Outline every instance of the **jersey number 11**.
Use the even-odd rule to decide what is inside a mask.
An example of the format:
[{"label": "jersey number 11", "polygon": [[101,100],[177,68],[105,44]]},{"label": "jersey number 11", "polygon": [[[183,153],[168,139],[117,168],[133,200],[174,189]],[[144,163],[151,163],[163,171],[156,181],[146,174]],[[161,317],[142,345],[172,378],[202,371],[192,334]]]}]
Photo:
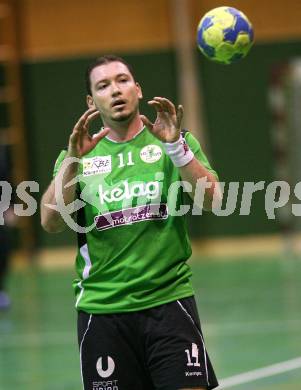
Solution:
[{"label": "jersey number 11", "polygon": [[127,155],[127,160],[126,162],[123,153],[120,153],[118,154],[119,162],[118,168],[122,168],[126,166],[130,166],[134,165],[134,163],[132,157],[132,153],[130,150]]}]

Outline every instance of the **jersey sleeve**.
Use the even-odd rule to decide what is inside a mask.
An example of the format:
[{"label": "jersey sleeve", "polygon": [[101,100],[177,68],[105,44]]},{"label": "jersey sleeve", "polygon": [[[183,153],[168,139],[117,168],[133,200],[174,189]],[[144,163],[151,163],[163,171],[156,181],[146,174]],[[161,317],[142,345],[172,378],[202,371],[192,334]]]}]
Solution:
[{"label": "jersey sleeve", "polygon": [[55,177],[56,176],[67,153],[67,150],[62,150],[59,155],[55,163],[53,171],[53,177]]},{"label": "jersey sleeve", "polygon": [[202,149],[200,144],[196,138],[188,131],[185,131],[183,135],[187,144],[188,144],[194,155],[197,160],[200,161],[203,166],[218,179],[218,177],[217,173],[211,166],[205,154]]}]

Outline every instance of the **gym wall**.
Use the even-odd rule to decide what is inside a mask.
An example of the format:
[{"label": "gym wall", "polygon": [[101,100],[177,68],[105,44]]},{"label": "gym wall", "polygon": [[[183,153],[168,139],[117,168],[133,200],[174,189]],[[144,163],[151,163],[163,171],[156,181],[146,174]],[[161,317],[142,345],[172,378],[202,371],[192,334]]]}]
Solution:
[{"label": "gym wall", "polygon": [[[86,65],[96,56],[106,53],[120,54],[132,63],[144,91],[144,102],[155,95],[165,96],[178,103],[176,55],[172,24],[172,1],[166,0],[141,1],[137,0],[88,1],[22,0],[20,4],[20,20],[23,84],[27,132],[29,141],[29,156],[31,179],[39,181],[41,194],[51,180],[53,164],[60,150],[66,146],[69,134],[75,122],[85,109],[84,73]],[[283,2],[270,0],[254,4],[254,0],[228,1],[227,5],[239,8],[245,12],[254,25],[256,42],[248,57],[238,64],[227,66],[217,65],[208,61],[195,49],[199,82],[202,87],[210,158],[222,181],[273,181],[273,158],[270,131],[270,121],[267,95],[271,68],[275,63],[284,62],[301,54],[301,9],[299,0],[290,0],[285,10],[285,21],[283,15]],[[278,231],[277,222],[267,220],[264,208],[264,193],[259,193],[254,196],[250,217],[238,216],[239,208],[231,217],[217,217],[209,214],[193,218],[191,222],[194,237],[271,233]],[[195,41],[195,32],[199,19],[205,12],[222,3],[212,0],[187,0],[191,19],[191,39]],[[40,230],[38,215],[34,221],[38,246],[66,245],[73,242],[75,234],[49,235]],[[141,111],[154,118],[154,114],[143,102]]]}]

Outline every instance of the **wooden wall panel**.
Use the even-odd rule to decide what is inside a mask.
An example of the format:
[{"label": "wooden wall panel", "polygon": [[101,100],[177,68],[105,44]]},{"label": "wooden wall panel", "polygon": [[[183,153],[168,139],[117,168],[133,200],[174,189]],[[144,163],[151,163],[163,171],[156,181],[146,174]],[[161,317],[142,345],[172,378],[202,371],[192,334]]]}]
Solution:
[{"label": "wooden wall panel", "polygon": [[[37,0],[19,0],[21,7],[21,26],[23,41],[23,57],[29,59],[78,56],[108,52],[128,52],[143,51],[169,48],[173,46],[171,11],[172,0]],[[237,7],[246,13],[254,25],[256,42],[292,40],[301,38],[301,0],[288,0],[284,2],[280,0],[226,0],[227,5]],[[191,39],[196,40],[196,27],[202,15],[208,10],[225,3],[218,0],[182,0],[188,3],[191,13]]]},{"label": "wooden wall panel", "polygon": [[165,48],[170,46],[169,15],[168,0],[153,0],[149,1],[133,0],[42,0],[22,0],[23,28],[23,57],[30,58],[53,57],[83,55],[100,52],[129,51],[135,51],[143,49]]}]

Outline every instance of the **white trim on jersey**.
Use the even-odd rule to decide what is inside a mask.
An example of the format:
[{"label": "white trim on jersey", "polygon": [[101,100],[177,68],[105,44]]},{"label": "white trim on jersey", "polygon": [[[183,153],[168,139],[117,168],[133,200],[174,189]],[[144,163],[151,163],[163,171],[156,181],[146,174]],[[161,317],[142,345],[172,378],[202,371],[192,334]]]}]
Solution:
[{"label": "white trim on jersey", "polygon": [[82,346],[86,335],[89,329],[92,318],[92,314],[91,313],[88,321],[87,327],[85,331],[82,339],[80,345],[80,361],[81,375],[83,386],[83,390],[85,390],[84,383],[83,375],[82,362]]},{"label": "white trim on jersey", "polygon": [[145,128],[144,124],[143,126],[134,136],[134,137],[127,141],[117,141],[112,139],[107,135],[105,138],[114,143],[122,143],[130,141],[136,138]]},{"label": "white trim on jersey", "polygon": [[90,270],[92,266],[90,256],[89,257],[88,245],[86,244],[80,248],[80,253],[85,261],[86,264],[85,265],[83,272],[83,279],[86,279],[89,275]]},{"label": "white trim on jersey", "polygon": [[[88,247],[87,243],[80,248],[80,253],[83,258],[85,262],[85,266],[83,271],[82,278],[85,279],[89,276],[90,270],[92,266],[91,260],[89,254]],[[82,282],[81,280],[78,284],[78,286],[81,290],[81,291],[76,302],[75,307],[77,307],[82,296],[84,291],[84,289],[82,286]]]},{"label": "white trim on jersey", "polygon": [[195,327],[197,331],[201,338],[203,346],[204,359],[206,372],[206,378],[208,386],[210,385],[209,380],[208,370],[207,363],[207,358],[205,345],[203,337],[196,324],[195,323],[195,322],[191,316],[185,308],[178,299],[177,302],[179,305],[182,311],[186,312],[185,313],[188,317]]}]

